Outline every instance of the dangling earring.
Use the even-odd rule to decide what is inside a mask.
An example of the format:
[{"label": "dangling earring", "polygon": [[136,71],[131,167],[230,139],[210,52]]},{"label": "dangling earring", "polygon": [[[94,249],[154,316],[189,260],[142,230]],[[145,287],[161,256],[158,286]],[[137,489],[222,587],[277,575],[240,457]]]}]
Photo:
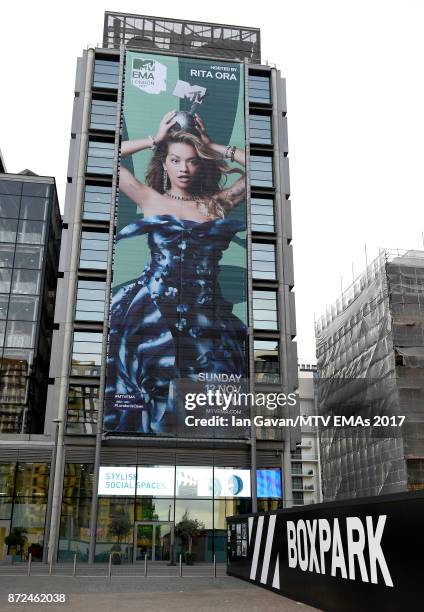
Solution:
[{"label": "dangling earring", "polygon": [[168,186],[168,174],[166,169],[164,167],[163,174],[163,188],[164,194],[167,190]]}]

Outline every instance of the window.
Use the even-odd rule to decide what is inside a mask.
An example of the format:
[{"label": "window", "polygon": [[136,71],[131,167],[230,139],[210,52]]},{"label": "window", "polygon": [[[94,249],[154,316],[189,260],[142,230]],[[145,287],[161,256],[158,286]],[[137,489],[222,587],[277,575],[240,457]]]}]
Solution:
[{"label": "window", "polygon": [[83,218],[87,220],[92,220],[109,221],[110,217],[112,194],[112,187],[107,185],[103,186],[97,185],[86,185],[85,189]]},{"label": "window", "polygon": [[20,269],[16,269],[13,271],[12,288],[12,293],[20,294],[24,294],[35,295],[39,293],[40,281],[40,272],[31,270]]},{"label": "window", "polygon": [[255,329],[278,330],[277,296],[277,291],[271,291],[253,290],[253,311],[254,325]]},{"label": "window", "polygon": [[13,244],[0,244],[0,268],[13,268],[13,261],[15,245]]},{"label": "window", "polygon": [[293,503],[296,505],[303,505],[304,503],[303,492],[301,491],[293,491]]},{"label": "window", "polygon": [[268,115],[263,115],[255,114],[251,113],[249,117],[249,128],[250,140],[252,143],[265,144],[272,144],[272,138],[271,117]]},{"label": "window", "polygon": [[301,477],[299,477],[295,476],[297,477],[292,477],[292,489],[295,490],[303,490],[303,478]]},{"label": "window", "polygon": [[271,101],[270,80],[269,76],[259,76],[250,74],[248,79],[249,97],[249,102],[258,103],[262,103],[269,104]]},{"label": "window", "polygon": [[254,279],[276,280],[276,260],[275,245],[271,243],[264,243],[254,242],[252,245],[252,270]]},{"label": "window", "polygon": [[36,327],[34,323],[19,321],[8,321],[7,326],[5,344],[6,347],[26,348],[32,348],[34,345]]},{"label": "window", "polygon": [[45,225],[42,221],[32,220],[21,220],[18,227],[17,242],[25,244],[44,244]]},{"label": "window", "polygon": [[0,293],[9,293],[10,289],[11,281],[11,277],[12,271],[9,269],[0,269]]},{"label": "window", "polygon": [[89,173],[110,175],[113,173],[114,155],[114,150],[115,146],[114,143],[90,140],[88,148],[87,166],[85,170]]},{"label": "window", "polygon": [[20,244],[16,246],[15,258],[14,263],[14,267],[17,268],[40,269],[42,264],[43,254],[43,246],[24,245]]},{"label": "window", "polygon": [[19,214],[20,200],[19,196],[11,195],[6,195],[0,194],[0,218],[18,218]]},{"label": "window", "polygon": [[251,213],[252,231],[271,233],[275,232],[274,217],[274,203],[272,198],[263,198],[251,197]]},{"label": "window", "polygon": [[93,269],[106,270],[107,266],[108,248],[108,233],[96,232],[82,231],[81,237],[80,268],[87,269]]},{"label": "window", "polygon": [[100,372],[102,345],[102,332],[80,332],[75,330],[74,335],[72,361],[71,375],[78,376],[100,376]]},{"label": "window", "polygon": [[292,462],[291,467],[292,465],[292,474],[295,475],[301,475],[302,473],[302,463],[298,462]]},{"label": "window", "polygon": [[23,196],[35,196],[43,198],[48,198],[50,190],[50,185],[41,183],[29,182],[24,182],[22,192]]},{"label": "window", "polygon": [[116,101],[92,99],[90,128],[101,130],[115,130],[116,122],[117,105]]},{"label": "window", "polygon": [[34,356],[34,352],[29,350],[15,349],[4,350],[1,366],[1,374],[8,376],[27,376],[30,374]]},{"label": "window", "polygon": [[7,319],[9,296],[7,295],[1,295],[0,293],[0,319],[3,320]]},{"label": "window", "polygon": [[67,433],[95,433],[96,429],[99,395],[99,387],[95,386],[81,385],[69,385],[67,421]]},{"label": "window", "polygon": [[78,283],[77,293],[76,314],[75,316],[76,320],[85,321],[104,321],[105,282],[99,281],[93,281],[79,280]]},{"label": "window", "polygon": [[5,180],[0,180],[0,194],[13,195],[21,195],[22,187],[22,182],[17,181]]},{"label": "window", "polygon": [[38,303],[38,297],[32,296],[25,296],[15,295],[10,297],[10,300],[8,314],[8,319],[24,321],[34,321],[37,319]]},{"label": "window", "polygon": [[278,340],[262,340],[254,339],[254,346],[255,379],[259,383],[278,383],[280,370],[279,365],[279,344]]},{"label": "window", "polygon": [[95,62],[93,80],[93,87],[99,87],[99,88],[116,90],[118,88],[119,80],[119,63],[115,61],[99,59],[96,59]]},{"label": "window", "polygon": [[250,155],[250,178],[252,187],[273,187],[273,162],[272,157],[263,155]]},{"label": "window", "polygon": [[19,215],[21,219],[29,219],[34,220],[43,221],[47,218],[48,203],[48,199],[32,196],[23,196],[21,202],[20,215]]},{"label": "window", "polygon": [[13,219],[0,219],[0,242],[5,242],[14,243],[16,239],[17,224],[18,224],[17,220]]}]

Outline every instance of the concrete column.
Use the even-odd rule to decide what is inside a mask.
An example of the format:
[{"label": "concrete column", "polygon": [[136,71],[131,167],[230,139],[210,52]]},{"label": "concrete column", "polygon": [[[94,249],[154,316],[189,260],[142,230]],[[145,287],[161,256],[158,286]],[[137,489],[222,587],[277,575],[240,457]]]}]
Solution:
[{"label": "concrete column", "polygon": [[57,415],[57,424],[56,459],[55,463],[50,526],[47,557],[49,564],[56,559],[59,533],[64,463],[64,441],[66,426],[67,406],[70,362],[72,351],[75,297],[76,295],[80,245],[81,225],[81,214],[84,197],[86,156],[91,105],[91,88],[94,64],[94,49],[89,49],[87,53],[86,74],[84,92],[80,146],[76,182],[76,194],[72,234],[67,303],[64,328],[62,362]]}]

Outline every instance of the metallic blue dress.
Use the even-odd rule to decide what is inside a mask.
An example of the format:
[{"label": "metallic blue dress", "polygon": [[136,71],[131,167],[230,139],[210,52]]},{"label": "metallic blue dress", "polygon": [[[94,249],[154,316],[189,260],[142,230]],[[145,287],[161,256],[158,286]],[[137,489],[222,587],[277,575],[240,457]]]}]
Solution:
[{"label": "metallic blue dress", "polygon": [[147,234],[152,259],[138,279],[120,288],[113,297],[111,310],[105,416],[105,430],[113,432],[171,433],[175,423],[172,413],[175,409],[173,380],[181,379],[197,382],[199,374],[229,374],[246,377],[246,344],[247,328],[232,312],[232,304],[223,298],[219,284],[219,261],[236,233],[245,229],[241,222],[233,219],[220,219],[202,223],[181,219],[172,215],[158,215],[144,218],[124,228],[117,236],[117,241]]}]

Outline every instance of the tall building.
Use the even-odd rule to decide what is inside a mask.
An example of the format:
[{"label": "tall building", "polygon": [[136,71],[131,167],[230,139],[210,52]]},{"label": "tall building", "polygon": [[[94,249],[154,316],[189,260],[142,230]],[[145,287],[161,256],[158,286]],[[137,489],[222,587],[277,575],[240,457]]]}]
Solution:
[{"label": "tall building", "polygon": [[424,390],[424,251],[384,251],[366,269],[353,284],[316,324],[317,360],[320,378],[319,410],[322,415],[336,415],[354,419],[357,426],[329,427],[321,431],[322,480],[324,501],[382,494],[424,488],[424,424],[423,398]]},{"label": "tall building", "polygon": [[[292,452],[292,481],[293,505],[306,505],[322,502],[321,481],[321,469],[318,425],[313,421],[301,425],[301,440],[296,446],[296,450]],[[299,384],[298,391],[300,415],[305,418],[317,416],[317,369],[316,364],[303,360],[299,360],[298,367]]]},{"label": "tall building", "polygon": [[61,232],[61,220],[54,178],[38,176],[27,170],[19,174],[2,173],[0,177],[0,327],[1,347],[0,394],[0,562],[8,553],[3,541],[13,527],[26,527],[28,541],[33,547],[34,559],[42,554],[50,464],[53,451],[53,443],[49,436],[44,436],[46,400],[49,382],[49,369]]},{"label": "tall building", "polygon": [[61,222],[54,178],[40,177],[26,171],[21,174],[2,174],[0,181],[0,245],[2,276],[0,302],[0,328],[2,352],[0,404],[0,433],[5,434],[43,434],[48,378],[60,241]]},{"label": "tall building", "polygon": [[[300,439],[298,430],[248,424],[255,411],[251,405],[232,405],[228,412],[214,402],[220,397],[203,393],[261,393],[273,407],[256,406],[264,416],[278,416],[284,409],[274,401],[277,393],[291,394],[297,386],[297,366],[285,85],[276,67],[261,64],[259,29],[106,12],[103,47],[85,50],[77,64],[57,297],[44,441],[55,442],[47,504],[43,555],[47,559],[105,561],[111,552],[126,562],[166,559],[188,550],[181,528],[188,518],[198,521],[192,551],[198,560],[226,559],[226,516],[257,509],[264,510],[292,504],[290,453]],[[200,393],[192,407],[187,401],[194,392]],[[192,424],[194,418],[204,418],[205,423]]]}]

